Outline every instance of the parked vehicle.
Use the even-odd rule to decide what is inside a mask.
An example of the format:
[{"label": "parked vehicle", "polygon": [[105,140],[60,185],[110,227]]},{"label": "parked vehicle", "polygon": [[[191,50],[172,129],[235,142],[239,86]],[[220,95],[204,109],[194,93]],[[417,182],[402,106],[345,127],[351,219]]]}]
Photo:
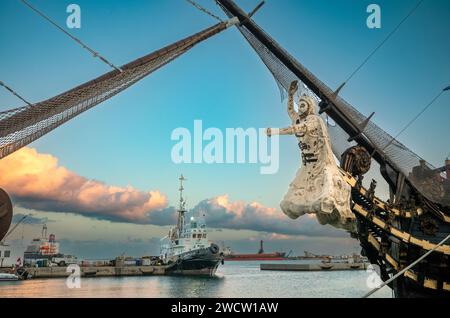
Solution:
[{"label": "parked vehicle", "polygon": [[66,266],[72,264],[77,264],[78,262],[78,260],[76,256],[68,255],[59,255],[57,256],[52,258],[51,261],[52,264],[55,264],[59,266]]}]

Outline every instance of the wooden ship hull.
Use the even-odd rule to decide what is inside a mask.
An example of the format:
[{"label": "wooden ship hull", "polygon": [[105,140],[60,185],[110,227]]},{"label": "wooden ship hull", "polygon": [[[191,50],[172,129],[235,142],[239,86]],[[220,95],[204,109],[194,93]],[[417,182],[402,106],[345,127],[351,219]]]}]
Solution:
[{"label": "wooden ship hull", "polygon": [[[437,246],[450,232],[450,227],[448,222],[441,220],[430,213],[422,212],[422,215],[418,215],[417,211],[410,211],[391,207],[358,184],[355,178],[347,173],[347,180],[352,186],[353,211],[357,217],[357,238],[360,242],[362,249],[362,254],[367,257],[371,263],[379,266],[381,278],[385,281],[402,269],[416,260],[421,256]],[[449,265],[450,245],[441,245],[423,262],[409,270],[389,285],[394,291],[396,297],[450,297],[450,278]]]}]

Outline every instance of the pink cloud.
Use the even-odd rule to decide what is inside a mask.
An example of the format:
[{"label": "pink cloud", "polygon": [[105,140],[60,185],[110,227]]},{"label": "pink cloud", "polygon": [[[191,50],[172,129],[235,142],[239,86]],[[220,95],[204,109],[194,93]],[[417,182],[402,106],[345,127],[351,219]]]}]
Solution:
[{"label": "pink cloud", "polygon": [[212,227],[242,230],[251,230],[259,232],[264,232],[272,236],[268,239],[279,240],[285,240],[300,236],[325,236],[342,237],[349,236],[343,231],[334,229],[329,226],[321,226],[314,217],[303,218],[295,220],[290,219],[278,209],[272,207],[268,207],[258,202],[254,201],[249,203],[242,201],[232,201],[227,193],[210,199],[204,200],[197,205],[193,210],[205,213],[208,226]]},{"label": "pink cloud", "polygon": [[41,154],[31,148],[24,148],[0,161],[0,185],[13,197],[16,204],[29,208],[47,211],[80,213],[88,216],[139,223],[145,223],[148,219],[148,215],[153,211],[167,208],[167,198],[158,191],[151,191],[145,192],[137,190],[130,186],[124,187],[107,185],[101,182],[83,177],[59,165],[57,157],[47,154]]}]

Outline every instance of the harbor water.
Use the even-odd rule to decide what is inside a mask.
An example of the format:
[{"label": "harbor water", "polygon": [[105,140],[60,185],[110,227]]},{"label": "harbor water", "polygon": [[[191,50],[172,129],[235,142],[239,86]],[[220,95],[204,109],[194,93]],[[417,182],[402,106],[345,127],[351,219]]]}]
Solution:
[{"label": "harbor water", "polygon": [[[127,277],[81,278],[81,288],[67,288],[65,279],[35,279],[13,282],[0,282],[0,297],[95,297],[106,298],[121,297],[126,298],[153,297],[182,298],[211,297],[226,298],[230,297],[267,298],[274,297],[305,298],[331,297],[342,298],[359,298],[368,292],[373,281],[372,273],[363,270],[357,271],[331,271],[303,272],[271,271],[260,271],[261,261],[239,262],[228,262],[219,268],[215,277],[157,276]],[[389,288],[385,287],[371,297],[391,298],[392,294]]]}]

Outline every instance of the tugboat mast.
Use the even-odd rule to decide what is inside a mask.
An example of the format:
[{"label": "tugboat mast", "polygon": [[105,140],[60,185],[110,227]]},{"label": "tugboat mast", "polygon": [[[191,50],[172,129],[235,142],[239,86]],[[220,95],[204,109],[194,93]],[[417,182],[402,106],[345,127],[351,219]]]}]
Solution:
[{"label": "tugboat mast", "polygon": [[184,213],[186,212],[185,208],[186,202],[184,198],[183,197],[183,192],[184,188],[183,186],[183,182],[187,180],[182,174],[179,179],[180,181],[180,189],[179,187],[180,197],[179,201],[178,218],[177,224],[178,232],[178,237],[180,237],[183,230],[184,222]]}]

